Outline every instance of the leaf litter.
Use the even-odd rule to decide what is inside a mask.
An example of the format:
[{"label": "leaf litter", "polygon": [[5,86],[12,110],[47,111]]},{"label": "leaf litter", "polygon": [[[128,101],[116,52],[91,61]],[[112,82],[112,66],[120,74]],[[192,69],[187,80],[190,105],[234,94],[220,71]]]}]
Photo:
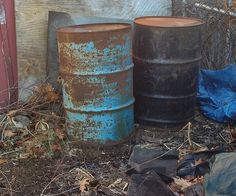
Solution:
[{"label": "leaf litter", "polygon": [[[16,193],[28,191],[29,194],[48,195],[89,195],[93,194],[100,195],[127,195],[128,187],[130,178],[125,175],[127,167],[128,160],[134,144],[141,143],[155,143],[169,150],[175,148],[179,149],[180,161],[188,154],[213,149],[220,145],[228,144],[235,139],[235,128],[218,125],[198,116],[193,124],[187,124],[184,128],[179,131],[168,131],[164,132],[148,127],[136,126],[137,136],[131,139],[130,143],[122,145],[119,149],[115,147],[107,150],[101,149],[80,149],[79,147],[68,144],[65,123],[64,114],[61,97],[49,84],[44,84],[37,87],[28,101],[23,103],[18,103],[6,109],[0,116],[1,139],[0,146],[0,161],[1,171],[6,172],[6,177],[10,178],[13,189],[6,192],[7,183],[6,179],[3,187],[0,183],[0,193],[5,191],[6,195],[10,192]],[[169,185],[172,191],[179,195],[183,194],[186,189],[197,184],[203,184],[204,177],[190,178],[186,177],[184,178],[174,177],[174,182]],[[30,190],[25,187],[20,187],[19,181],[29,180],[31,182],[35,181],[36,175],[39,176],[38,183],[41,183]],[[194,162],[195,166],[204,163],[205,160],[199,159]],[[27,175],[28,170],[36,173],[31,178]],[[26,175],[21,177],[18,171]],[[44,176],[48,174],[47,178]]]}]

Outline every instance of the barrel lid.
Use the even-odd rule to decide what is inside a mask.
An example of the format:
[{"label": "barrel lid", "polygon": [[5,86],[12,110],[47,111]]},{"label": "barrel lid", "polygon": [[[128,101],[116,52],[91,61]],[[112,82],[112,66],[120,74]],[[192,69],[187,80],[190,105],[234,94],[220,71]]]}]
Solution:
[{"label": "barrel lid", "polygon": [[87,24],[71,26],[60,28],[59,27],[58,32],[65,33],[81,33],[85,32],[87,33],[100,32],[115,31],[119,30],[130,29],[131,27],[132,26],[128,23],[97,23],[95,24]]},{"label": "barrel lid", "polygon": [[186,17],[167,17],[153,16],[149,16],[147,17],[140,17],[135,19],[134,22],[137,25],[139,25],[153,27],[174,27],[172,28],[181,27],[185,27],[198,26],[204,24],[204,23],[202,20],[194,18]]}]

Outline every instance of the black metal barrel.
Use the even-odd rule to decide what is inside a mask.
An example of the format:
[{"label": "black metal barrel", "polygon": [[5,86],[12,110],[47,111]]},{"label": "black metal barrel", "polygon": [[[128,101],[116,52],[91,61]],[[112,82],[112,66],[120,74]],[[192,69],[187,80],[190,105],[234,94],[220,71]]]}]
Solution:
[{"label": "black metal barrel", "polygon": [[162,128],[176,127],[184,124],[192,120],[194,116],[198,75],[201,58],[201,42],[203,21],[197,19],[177,17],[143,17],[135,19],[134,24],[133,58],[134,62],[134,91],[136,99],[135,108],[135,113],[136,119],[140,124],[154,126]]}]

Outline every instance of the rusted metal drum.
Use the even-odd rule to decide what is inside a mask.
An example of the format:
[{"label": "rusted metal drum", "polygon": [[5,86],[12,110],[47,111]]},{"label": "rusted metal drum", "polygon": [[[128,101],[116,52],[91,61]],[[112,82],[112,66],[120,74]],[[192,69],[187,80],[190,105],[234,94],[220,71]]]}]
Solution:
[{"label": "rusted metal drum", "polygon": [[95,24],[81,25],[64,28],[58,30],[58,42],[60,66],[60,73],[62,80],[63,96],[68,128],[68,134],[82,143],[111,145],[123,141],[132,133],[134,121],[133,108],[134,99],[133,96],[133,66],[131,52],[131,24],[126,24],[107,23],[103,24]]},{"label": "rusted metal drum", "polygon": [[142,17],[135,19],[134,25],[134,41],[133,46],[134,74],[134,92],[136,101],[135,108],[136,118],[139,123],[163,128],[177,127],[191,121],[194,117],[196,94],[199,66],[201,59],[201,42],[203,21],[197,19],[173,17]]}]

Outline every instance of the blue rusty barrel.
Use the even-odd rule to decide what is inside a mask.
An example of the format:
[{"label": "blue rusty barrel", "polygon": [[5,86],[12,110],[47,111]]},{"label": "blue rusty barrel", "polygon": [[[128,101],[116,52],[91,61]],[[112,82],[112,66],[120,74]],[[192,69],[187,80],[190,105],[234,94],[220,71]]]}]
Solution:
[{"label": "blue rusty barrel", "polygon": [[102,24],[91,24],[74,26],[58,29],[58,44],[60,67],[60,73],[62,80],[63,100],[66,113],[67,127],[68,135],[82,143],[110,145],[121,142],[127,138],[132,132],[134,123],[133,106],[134,101],[133,94],[133,66],[131,54],[131,25],[127,24],[106,23]]}]

